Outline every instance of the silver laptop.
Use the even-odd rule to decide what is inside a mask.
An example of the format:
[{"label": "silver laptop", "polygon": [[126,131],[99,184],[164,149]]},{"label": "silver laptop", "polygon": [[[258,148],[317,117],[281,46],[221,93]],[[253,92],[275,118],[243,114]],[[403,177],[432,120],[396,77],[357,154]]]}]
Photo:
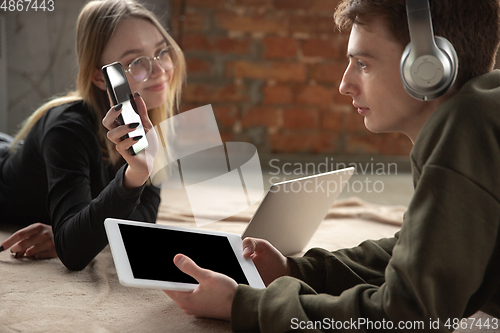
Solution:
[{"label": "silver laptop", "polygon": [[278,183],[272,185],[260,204],[241,238],[252,237],[266,239],[278,249],[285,256],[296,254],[302,251],[310,240],[331,207],[354,172],[354,167],[348,168]]}]

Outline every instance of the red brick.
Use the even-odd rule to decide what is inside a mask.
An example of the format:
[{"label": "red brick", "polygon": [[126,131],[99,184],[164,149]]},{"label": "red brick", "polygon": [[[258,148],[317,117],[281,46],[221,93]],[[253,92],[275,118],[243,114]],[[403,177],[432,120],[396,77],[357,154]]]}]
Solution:
[{"label": "red brick", "polygon": [[187,33],[183,39],[183,49],[185,52],[194,51],[208,52],[230,54],[248,54],[252,40],[249,38],[240,38],[218,37],[219,38],[211,37],[207,37],[206,35],[197,33]]},{"label": "red brick", "polygon": [[280,63],[276,62],[272,63],[267,62],[263,63],[256,63],[245,61],[237,61],[228,65],[227,76],[231,76],[230,69],[232,69],[232,75],[236,78],[272,79],[279,81],[292,82],[304,82],[306,79],[306,65],[302,63]]},{"label": "red brick", "polygon": [[332,16],[292,16],[290,19],[290,32],[295,33],[323,34],[329,34],[333,35],[335,30],[335,26],[334,21]]},{"label": "red brick", "polygon": [[268,16],[260,14],[254,14],[245,16],[237,15],[236,13],[226,12],[216,14],[215,19],[216,25],[229,31],[236,32],[256,32],[275,33],[287,31],[288,27],[287,17]]},{"label": "red brick", "polygon": [[265,86],[263,89],[263,93],[264,97],[263,102],[265,104],[291,104],[293,99],[291,87],[286,85],[276,85],[274,86]]},{"label": "red brick", "polygon": [[288,10],[292,11],[301,10],[305,10],[309,8],[312,2],[311,0],[275,0],[274,3],[275,8],[279,10]]},{"label": "red brick", "polygon": [[316,139],[312,148],[311,153],[330,153],[337,152],[339,149],[340,134],[333,132],[322,132],[317,134],[316,135]]},{"label": "red brick", "polygon": [[210,63],[207,61],[202,59],[188,58],[186,59],[187,67],[187,76],[191,75],[210,74]]},{"label": "red brick", "polygon": [[220,130],[220,133],[222,142],[228,142],[235,141],[234,138],[235,137],[234,133],[230,130]]},{"label": "red brick", "polygon": [[292,38],[286,37],[276,37],[267,37],[262,40],[262,44],[263,44],[265,48],[264,57],[269,59],[280,58],[293,58],[297,57],[298,44],[296,40]]},{"label": "red brick", "polygon": [[313,0],[311,4],[310,3],[309,11],[314,12],[323,13],[328,16],[332,16],[338,6],[339,0]]},{"label": "red brick", "polygon": [[303,133],[290,132],[286,133],[275,133],[268,136],[269,145],[272,153],[317,153],[334,152],[338,150],[338,144],[339,136],[334,133]]},{"label": "red brick", "polygon": [[171,2],[170,2],[172,10],[179,8],[181,6],[181,2],[184,0],[171,0]]},{"label": "red brick", "polygon": [[[347,64],[345,56],[349,32],[337,33],[332,15],[338,0],[186,0],[186,19],[183,23],[184,31],[182,46],[187,55],[188,77],[195,77],[184,87],[182,109],[186,110],[212,103],[223,141],[232,141],[248,138],[257,142],[265,141],[269,151],[284,153],[357,153],[396,155],[407,155],[412,148],[411,143],[403,134],[373,134],[365,128],[363,119],[352,106],[352,97],[339,95],[338,87]],[[224,55],[226,76],[232,84],[225,84],[215,78],[211,62],[218,55]],[[178,39],[179,16],[180,0],[172,0],[172,36]],[[262,96],[261,104],[248,109],[251,95],[246,83],[257,79],[255,88],[262,86],[261,92],[252,88],[251,92]],[[258,42],[261,54],[251,53]],[[252,56],[261,56],[251,61],[246,60]],[[241,105],[245,106],[246,112],[240,112]]]},{"label": "red brick", "polygon": [[253,9],[258,8],[256,9],[271,8],[272,6],[273,0],[234,0],[234,7],[251,8]]},{"label": "red brick", "polygon": [[185,32],[202,31],[206,29],[207,25],[206,21],[207,17],[201,13],[197,12],[194,12],[190,13],[186,13],[186,16],[183,27]]},{"label": "red brick", "polygon": [[213,84],[200,84],[190,83],[183,89],[183,101],[190,103],[204,103],[229,102],[240,102],[248,100],[248,94],[244,86],[232,85],[234,84],[217,86]]},{"label": "red brick", "polygon": [[[170,11],[169,15],[170,19],[170,23],[176,22],[176,24],[172,27],[174,31],[176,30],[178,19],[180,16],[181,6],[181,2],[185,0],[171,0],[170,5]],[[168,32],[170,33],[173,31],[172,30]]]},{"label": "red brick", "polygon": [[323,13],[326,15],[332,16],[338,4],[338,0],[275,0],[274,3],[276,9],[283,10],[289,10],[293,11],[298,10],[303,10],[309,12],[316,12]]},{"label": "red brick", "polygon": [[182,43],[182,48],[184,52],[193,51],[209,51],[211,50],[211,46],[209,41],[205,34],[201,34],[189,33],[184,35]]},{"label": "red brick", "polygon": [[389,133],[377,134],[368,132],[364,134],[351,134],[346,136],[346,153],[367,154],[400,155],[409,155],[412,148],[411,142],[407,136],[397,133]]},{"label": "red brick", "polygon": [[266,126],[271,128],[275,128],[279,126],[281,122],[282,116],[282,112],[279,108],[269,107],[255,107],[246,111],[242,116],[241,124],[243,128],[258,126]]},{"label": "red brick", "polygon": [[[207,17],[197,12],[190,12],[185,14],[185,20],[182,25],[183,25],[183,29],[184,33],[189,32],[199,32],[205,30]],[[173,35],[176,36],[179,31],[180,22],[179,20],[179,16],[173,16],[171,22],[172,29],[177,33]]]},{"label": "red brick", "polygon": [[182,49],[183,49],[182,44],[182,40],[180,43],[180,38],[179,33],[177,27],[178,26],[172,26],[170,27],[169,28],[168,33],[181,48]]},{"label": "red brick", "polygon": [[302,44],[302,54],[306,57],[317,57],[327,59],[334,59],[338,58],[340,53],[338,48],[336,46],[334,40],[330,39],[317,39],[313,38],[305,41]]},{"label": "red brick", "polygon": [[299,104],[330,106],[333,102],[334,89],[320,85],[308,85],[306,86],[302,86],[294,88],[295,103]]},{"label": "red brick", "polygon": [[343,61],[341,60],[347,61],[347,49],[349,38],[350,35],[348,31],[340,33],[338,31],[333,35],[334,39],[334,42],[335,46],[338,50],[339,54],[339,56],[338,60]]},{"label": "red brick", "polygon": [[232,128],[232,127],[237,120],[238,118],[238,111],[236,107],[237,106],[213,106],[214,113],[217,120],[219,124],[226,128]]},{"label": "red brick", "polygon": [[176,13],[175,18],[172,18],[168,27],[167,31],[170,36],[179,44],[179,37],[180,39],[179,32],[179,23],[178,16]]},{"label": "red brick", "polygon": [[223,9],[227,6],[228,0],[186,0],[186,7],[193,8],[217,9]]},{"label": "red brick", "polygon": [[202,103],[190,103],[182,102],[181,105],[181,113],[184,112],[200,107],[206,104]]},{"label": "red brick", "polygon": [[320,111],[320,128],[326,130],[335,131],[339,132],[343,130],[343,123],[344,113],[337,110],[332,110],[331,108],[327,108]]},{"label": "red brick", "polygon": [[318,127],[318,110],[311,108],[288,108],[283,110],[283,128],[288,129],[314,129]]},{"label": "red brick", "polygon": [[310,78],[320,83],[332,83],[338,86],[340,83],[347,65],[346,63],[329,62],[327,63],[322,63],[312,64],[310,67]]},{"label": "red brick", "polygon": [[228,54],[238,54],[243,55],[248,54],[252,41],[250,38],[237,39],[233,38],[225,37],[220,37],[215,40],[213,46],[215,50],[221,53]]},{"label": "red brick", "polygon": [[311,146],[310,141],[311,139],[309,135],[304,135],[292,134],[288,133],[286,134],[278,133],[268,135],[269,146],[270,145],[271,152],[276,153],[287,153],[308,152]]}]

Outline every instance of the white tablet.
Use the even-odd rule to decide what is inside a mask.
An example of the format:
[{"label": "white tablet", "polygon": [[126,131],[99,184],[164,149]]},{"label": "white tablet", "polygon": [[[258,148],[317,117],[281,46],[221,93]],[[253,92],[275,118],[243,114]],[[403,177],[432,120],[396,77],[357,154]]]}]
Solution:
[{"label": "white tablet", "polygon": [[229,233],[169,226],[149,223],[113,219],[107,218],[105,222],[105,227],[115,265],[120,283],[126,286],[182,291],[193,291],[198,285],[197,281],[190,276],[180,271],[173,263],[173,259],[176,254],[181,253],[191,258],[200,267],[224,274],[231,277],[239,284],[246,284],[256,288],[266,288],[255,266],[250,258],[246,259],[243,256],[242,241],[240,235]]}]

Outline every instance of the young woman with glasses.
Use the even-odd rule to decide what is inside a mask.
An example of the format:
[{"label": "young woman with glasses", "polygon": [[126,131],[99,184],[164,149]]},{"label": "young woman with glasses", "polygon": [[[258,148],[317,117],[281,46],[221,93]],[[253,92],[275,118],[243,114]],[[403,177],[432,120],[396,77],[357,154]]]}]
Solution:
[{"label": "young woman with glasses", "polygon": [[185,61],[181,50],[150,11],[133,0],[96,0],[88,2],[81,12],[77,24],[77,53],[79,68],[76,90],[61,98],[57,98],[43,105],[30,116],[14,139],[0,134],[0,223],[16,224],[23,227],[0,245],[0,250],[10,249],[17,257],[44,258],[57,257],[71,270],[82,270],[107,244],[103,221],[109,217],[155,222],[160,201],[160,190],[146,184],[149,174],[146,159],[147,153],[131,156],[127,150],[134,142],[133,138],[124,139],[124,135],[134,130],[137,124],[127,124],[120,126],[116,120],[121,111],[120,105],[111,108],[101,67],[116,61],[122,62],[146,132],[170,116],[178,105],[182,85],[185,78]]}]

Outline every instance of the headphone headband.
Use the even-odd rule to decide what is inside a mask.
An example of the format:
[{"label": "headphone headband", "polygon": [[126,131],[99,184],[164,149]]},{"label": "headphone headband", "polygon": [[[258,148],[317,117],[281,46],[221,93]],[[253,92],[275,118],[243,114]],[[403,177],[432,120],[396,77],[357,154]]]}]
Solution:
[{"label": "headphone headband", "polygon": [[428,1],[412,0],[407,0],[407,12],[410,38],[414,52],[419,54],[432,53],[436,46],[434,39],[434,36],[429,5]]}]

